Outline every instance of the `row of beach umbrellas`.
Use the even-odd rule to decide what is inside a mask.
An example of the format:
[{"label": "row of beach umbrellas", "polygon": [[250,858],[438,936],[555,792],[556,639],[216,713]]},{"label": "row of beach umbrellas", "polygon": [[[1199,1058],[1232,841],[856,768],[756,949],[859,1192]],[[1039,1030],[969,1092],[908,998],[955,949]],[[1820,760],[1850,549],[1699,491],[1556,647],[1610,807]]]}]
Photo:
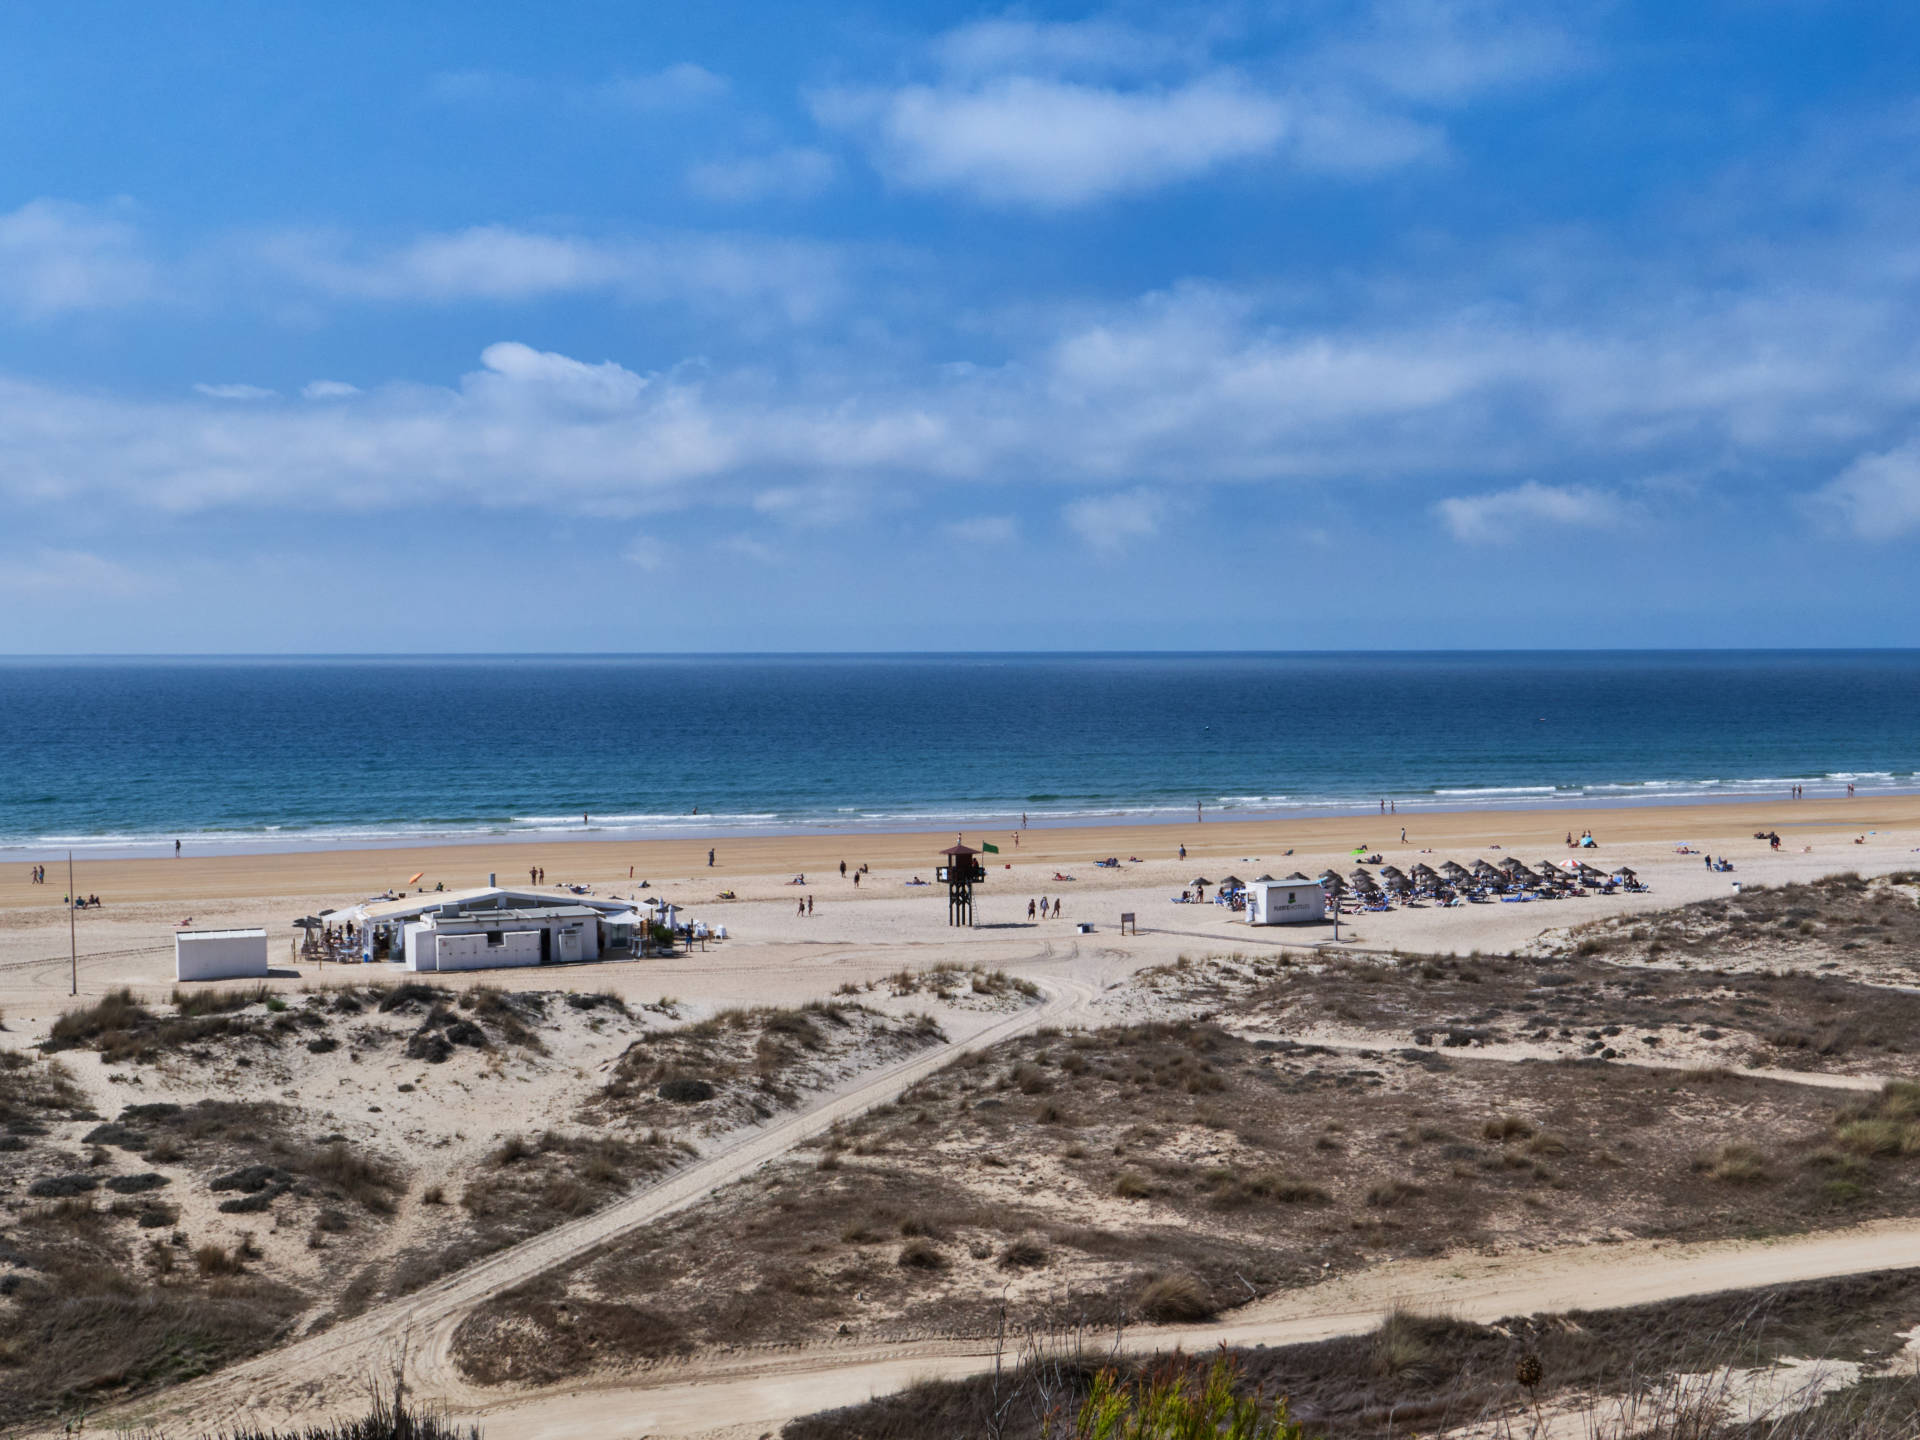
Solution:
[{"label": "row of beach umbrellas", "polygon": [[1634,870],[1624,865],[1608,872],[1582,861],[1566,867],[1549,861],[1534,869],[1515,857],[1504,857],[1497,865],[1477,858],[1469,868],[1448,859],[1436,868],[1423,862],[1415,864],[1409,872],[1390,864],[1379,867],[1377,876],[1357,867],[1345,877],[1330,868],[1317,878],[1330,893],[1378,893],[1384,890],[1401,892],[1445,886],[1458,889],[1487,884],[1502,886],[1554,884],[1603,883],[1610,878],[1636,879]]}]

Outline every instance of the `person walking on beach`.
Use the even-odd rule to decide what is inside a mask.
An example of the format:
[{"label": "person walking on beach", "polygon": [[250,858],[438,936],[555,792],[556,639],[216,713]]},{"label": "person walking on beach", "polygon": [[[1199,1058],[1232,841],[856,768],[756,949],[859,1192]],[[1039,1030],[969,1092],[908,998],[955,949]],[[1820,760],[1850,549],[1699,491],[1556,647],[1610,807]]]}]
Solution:
[{"label": "person walking on beach", "polygon": [[1400,833],[1400,843],[1403,845],[1407,844],[1406,831],[1405,827],[1402,827]]},{"label": "person walking on beach", "polygon": [[839,871],[842,877],[845,878],[847,873],[847,866],[844,860],[839,863]]},{"label": "person walking on beach", "polygon": [[1022,829],[1028,828],[1028,816],[1026,812],[1023,812],[1021,826]]},{"label": "person walking on beach", "polygon": [[1035,919],[1035,901],[1030,897],[1028,904],[1027,917],[1030,921]]},{"label": "person walking on beach", "polygon": [[853,875],[853,883],[856,889],[860,886],[861,872],[856,870]]},{"label": "person walking on beach", "polygon": [[814,906],[813,897],[809,894],[806,900],[806,912],[810,917],[813,912]]},{"label": "person walking on beach", "polygon": [[797,901],[797,915],[803,919],[806,914],[806,904],[804,899]]},{"label": "person walking on beach", "polygon": [[707,864],[708,868],[713,868],[715,864],[715,850],[710,847],[707,858]]},{"label": "person walking on beach", "polygon": [[174,853],[177,859],[181,852],[181,841],[177,838],[174,843]]},{"label": "person walking on beach", "polygon": [[1053,915],[1057,920],[1061,915],[1061,906],[1062,902],[1060,898],[1056,897],[1053,906]]},{"label": "person walking on beach", "polygon": [[1187,857],[1187,851],[1183,842],[1179,847],[1179,860],[1184,861]]}]

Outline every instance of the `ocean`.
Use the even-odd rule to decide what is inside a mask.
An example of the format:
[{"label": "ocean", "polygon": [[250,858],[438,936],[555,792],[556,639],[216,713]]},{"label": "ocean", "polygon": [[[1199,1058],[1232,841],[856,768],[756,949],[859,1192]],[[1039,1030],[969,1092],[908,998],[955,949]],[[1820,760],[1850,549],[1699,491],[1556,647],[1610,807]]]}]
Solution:
[{"label": "ocean", "polygon": [[1800,782],[1813,794],[1920,789],[1920,651],[1249,654],[61,659],[0,659],[0,852],[25,860],[73,848],[97,854],[272,849],[470,839],[1002,825],[1026,812],[1034,824],[1142,821],[1206,814],[1225,818],[1370,811],[1384,797],[1403,810],[1617,803],[1775,795]]}]

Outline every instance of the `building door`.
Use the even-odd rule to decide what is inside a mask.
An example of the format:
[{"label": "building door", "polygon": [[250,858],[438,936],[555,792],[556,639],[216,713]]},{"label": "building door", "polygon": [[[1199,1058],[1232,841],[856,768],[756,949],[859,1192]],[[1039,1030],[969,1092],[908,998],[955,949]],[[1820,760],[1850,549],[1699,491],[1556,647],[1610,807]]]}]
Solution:
[{"label": "building door", "polygon": [[551,964],[551,948],[552,936],[550,930],[543,928],[540,932],[540,951],[539,964],[546,965]]}]

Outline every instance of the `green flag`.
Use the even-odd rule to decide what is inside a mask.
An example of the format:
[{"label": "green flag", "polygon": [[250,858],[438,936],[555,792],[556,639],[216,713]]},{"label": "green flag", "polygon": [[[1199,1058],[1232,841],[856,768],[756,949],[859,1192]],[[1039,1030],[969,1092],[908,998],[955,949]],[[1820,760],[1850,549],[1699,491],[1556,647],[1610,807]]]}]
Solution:
[{"label": "green flag", "polygon": [[998,847],[992,843],[983,842],[981,847],[984,853],[989,853],[996,854],[1000,853]]}]

